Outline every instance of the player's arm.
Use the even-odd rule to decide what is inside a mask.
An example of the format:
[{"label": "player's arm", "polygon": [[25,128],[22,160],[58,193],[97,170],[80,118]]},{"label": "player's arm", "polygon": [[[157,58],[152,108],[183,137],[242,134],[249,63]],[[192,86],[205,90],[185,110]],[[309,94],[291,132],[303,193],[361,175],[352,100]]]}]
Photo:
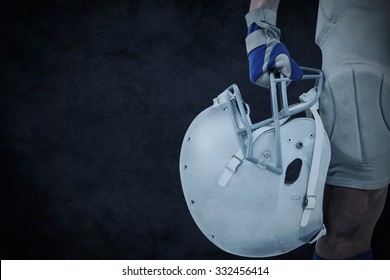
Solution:
[{"label": "player's arm", "polygon": [[249,9],[250,11],[258,8],[266,8],[274,10],[276,13],[277,11],[280,0],[251,0],[250,3],[250,7]]},{"label": "player's arm", "polygon": [[269,87],[269,72],[280,72],[292,80],[298,80],[302,78],[302,72],[298,64],[291,58],[286,46],[280,42],[280,31],[276,26],[277,8],[278,10],[279,0],[251,0],[250,5],[250,12],[245,16],[248,29],[248,35],[246,39],[246,44],[249,63],[250,79],[253,83],[265,87]]}]

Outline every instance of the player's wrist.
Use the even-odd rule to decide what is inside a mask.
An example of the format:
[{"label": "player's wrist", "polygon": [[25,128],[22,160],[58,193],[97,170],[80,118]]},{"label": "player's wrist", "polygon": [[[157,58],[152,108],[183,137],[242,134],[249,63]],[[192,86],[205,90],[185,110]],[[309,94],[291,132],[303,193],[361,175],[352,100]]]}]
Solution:
[{"label": "player's wrist", "polygon": [[248,12],[245,17],[248,28],[252,23],[256,23],[259,26],[265,28],[264,24],[269,25],[276,26],[277,14],[274,10],[267,8],[258,8]]}]

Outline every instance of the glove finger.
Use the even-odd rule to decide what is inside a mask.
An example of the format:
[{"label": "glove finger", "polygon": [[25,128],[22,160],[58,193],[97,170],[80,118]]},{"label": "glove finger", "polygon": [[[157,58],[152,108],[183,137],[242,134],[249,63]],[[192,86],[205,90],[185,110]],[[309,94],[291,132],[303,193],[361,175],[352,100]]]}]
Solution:
[{"label": "glove finger", "polygon": [[277,43],[273,49],[270,56],[270,60],[268,64],[268,69],[275,72],[279,71],[287,77],[293,80],[300,80],[303,75],[302,71],[299,65],[291,58],[286,46],[282,43]]},{"label": "glove finger", "polygon": [[294,61],[296,60],[290,59],[291,67],[291,74],[290,79],[293,80],[298,80],[302,79],[303,75],[303,73],[301,67]]},{"label": "glove finger", "polygon": [[255,49],[251,52],[250,52],[248,56],[249,64],[249,69],[250,79],[252,83],[256,83],[256,82],[263,74],[263,69],[264,59],[266,48],[265,44]]},{"label": "glove finger", "polygon": [[262,87],[269,88],[270,88],[270,74],[267,72],[265,72],[256,82],[256,84]]},{"label": "glove finger", "polygon": [[[279,72],[279,71],[287,77],[290,78],[291,74],[291,66],[289,57],[285,54],[280,54],[277,56],[276,57],[273,69],[270,70],[273,70],[275,72]],[[276,70],[278,71],[275,71]]]}]

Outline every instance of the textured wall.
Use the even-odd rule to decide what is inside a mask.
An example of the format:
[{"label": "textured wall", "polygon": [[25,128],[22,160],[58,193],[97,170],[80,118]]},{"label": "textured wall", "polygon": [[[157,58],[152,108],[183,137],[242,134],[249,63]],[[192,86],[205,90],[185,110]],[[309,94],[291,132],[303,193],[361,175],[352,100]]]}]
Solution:
[{"label": "textured wall", "polygon": [[[2,169],[1,182],[1,235],[0,254],[2,259],[190,259],[238,258],[218,249],[207,240],[196,227],[186,207],[179,180],[178,163],[181,141],[186,129],[197,114],[211,104],[213,98],[233,82],[239,85],[256,118],[264,118],[269,113],[267,92],[249,84],[244,40],[246,32],[244,17],[250,1],[229,0],[225,1],[175,1],[171,0],[121,1],[64,1],[11,1],[1,5],[1,54],[1,123],[0,144]],[[283,37],[295,59],[302,65],[320,67],[320,53],[314,42],[317,1],[282,1],[278,21]],[[382,237],[390,235],[389,222],[390,211],[388,205],[375,233],[373,245],[378,258],[389,258],[390,239]],[[280,258],[311,258],[313,246],[305,246]]]}]

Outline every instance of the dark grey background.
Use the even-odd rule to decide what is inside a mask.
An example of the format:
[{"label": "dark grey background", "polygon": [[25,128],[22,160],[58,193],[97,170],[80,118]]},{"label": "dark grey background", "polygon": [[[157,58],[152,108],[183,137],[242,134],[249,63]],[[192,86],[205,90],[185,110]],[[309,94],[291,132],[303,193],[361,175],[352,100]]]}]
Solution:
[{"label": "dark grey background", "polygon": [[[249,84],[244,40],[246,33],[245,17],[250,1],[235,0],[225,1],[147,1],[90,1],[56,1],[11,1],[1,4],[1,65],[1,131],[0,135],[1,163],[1,259],[227,259],[240,258],[223,252],[210,243],[199,231],[188,212],[181,189],[178,166],[181,141],[186,129],[198,113],[210,105],[214,97],[234,82],[238,84],[256,119],[264,118],[269,115],[267,91]],[[282,29],[282,38],[287,44],[293,57],[302,65],[320,67],[321,55],[314,42],[315,25],[318,1],[306,0],[302,1],[281,1],[278,24]],[[390,211],[388,205],[374,234],[373,247],[377,258],[389,258],[390,233],[389,224]],[[311,258],[313,246],[309,245],[277,258],[285,259]]]}]

